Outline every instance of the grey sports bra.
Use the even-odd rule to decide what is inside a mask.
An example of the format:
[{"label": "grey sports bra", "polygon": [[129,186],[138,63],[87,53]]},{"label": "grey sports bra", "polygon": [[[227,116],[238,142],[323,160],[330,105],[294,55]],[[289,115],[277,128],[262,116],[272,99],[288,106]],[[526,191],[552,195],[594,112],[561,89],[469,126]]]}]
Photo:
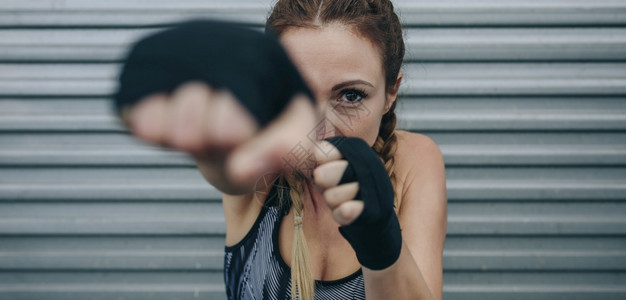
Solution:
[{"label": "grey sports bra", "polygon": [[[224,276],[226,287],[227,299],[277,299],[286,300],[291,299],[291,290],[290,269],[280,255],[278,244],[278,235],[281,221],[289,211],[289,206],[279,207],[275,201],[278,190],[288,197],[288,189],[282,188],[273,185],[268,196],[268,200],[250,230],[240,242],[232,246],[225,247],[224,270]],[[315,300],[358,299],[365,299],[365,292],[362,271],[360,270],[342,279],[331,281],[316,281]]]}]

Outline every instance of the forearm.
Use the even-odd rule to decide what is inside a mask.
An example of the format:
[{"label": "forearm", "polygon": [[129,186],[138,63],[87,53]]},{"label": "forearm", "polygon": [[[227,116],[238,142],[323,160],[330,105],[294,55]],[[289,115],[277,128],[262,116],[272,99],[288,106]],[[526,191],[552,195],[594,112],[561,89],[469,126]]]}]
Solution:
[{"label": "forearm", "polygon": [[253,193],[254,191],[254,185],[244,186],[246,185],[236,185],[228,179],[228,177],[225,171],[225,158],[210,160],[206,160],[196,157],[195,159],[198,169],[207,182],[220,191],[232,195],[239,195]]},{"label": "forearm", "polygon": [[389,299],[435,299],[435,298],[426,283],[419,268],[416,263],[408,248],[403,244],[399,258],[394,264],[382,270],[373,270],[363,267],[363,273],[365,284],[366,297],[368,300]]}]

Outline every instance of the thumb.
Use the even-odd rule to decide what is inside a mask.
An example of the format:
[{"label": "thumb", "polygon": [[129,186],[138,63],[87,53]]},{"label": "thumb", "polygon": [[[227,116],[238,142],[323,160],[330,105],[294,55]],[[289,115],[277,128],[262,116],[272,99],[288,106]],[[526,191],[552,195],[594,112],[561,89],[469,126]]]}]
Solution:
[{"label": "thumb", "polygon": [[312,140],[307,136],[314,130],[319,118],[315,108],[307,97],[303,95],[297,95],[279,116],[255,137],[239,147],[230,155],[227,164],[227,172],[230,180],[243,184],[254,184],[259,177],[268,172],[286,172],[306,166],[307,162],[315,160],[313,149],[315,148],[314,135]]}]

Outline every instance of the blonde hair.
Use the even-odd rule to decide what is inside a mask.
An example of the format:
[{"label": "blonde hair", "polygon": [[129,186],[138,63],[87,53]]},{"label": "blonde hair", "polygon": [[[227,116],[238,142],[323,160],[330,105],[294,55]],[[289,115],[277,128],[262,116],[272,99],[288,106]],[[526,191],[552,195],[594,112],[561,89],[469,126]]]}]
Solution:
[{"label": "blonde hair", "polygon": [[[314,299],[315,282],[313,278],[309,256],[309,252],[302,226],[304,206],[304,183],[307,180],[301,173],[298,172],[279,177],[280,183],[286,182],[289,187],[289,196],[294,212],[294,229],[293,242],[291,254],[291,281],[292,285],[291,290],[292,299]],[[284,201],[290,201],[287,199],[281,199],[281,205],[284,205]]]}]

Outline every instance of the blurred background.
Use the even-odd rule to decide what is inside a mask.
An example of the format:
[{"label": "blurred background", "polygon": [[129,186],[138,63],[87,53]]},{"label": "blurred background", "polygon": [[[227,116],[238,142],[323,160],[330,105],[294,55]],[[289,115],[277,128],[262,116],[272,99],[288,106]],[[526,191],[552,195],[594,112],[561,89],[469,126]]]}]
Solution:
[{"label": "blurred background", "polygon": [[[444,299],[626,299],[626,0],[439,0],[394,0],[405,26],[407,49],[404,86],[399,106],[400,128],[428,135],[439,144],[446,162],[449,203],[448,232],[444,256]],[[272,4],[267,0],[107,0],[6,0],[0,1],[0,299],[225,299],[223,276],[224,225],[219,192],[206,183],[188,157],[145,145],[132,138],[112,113],[109,103],[122,57],[131,42],[141,36],[187,18],[208,17],[241,21],[260,29]]]}]

